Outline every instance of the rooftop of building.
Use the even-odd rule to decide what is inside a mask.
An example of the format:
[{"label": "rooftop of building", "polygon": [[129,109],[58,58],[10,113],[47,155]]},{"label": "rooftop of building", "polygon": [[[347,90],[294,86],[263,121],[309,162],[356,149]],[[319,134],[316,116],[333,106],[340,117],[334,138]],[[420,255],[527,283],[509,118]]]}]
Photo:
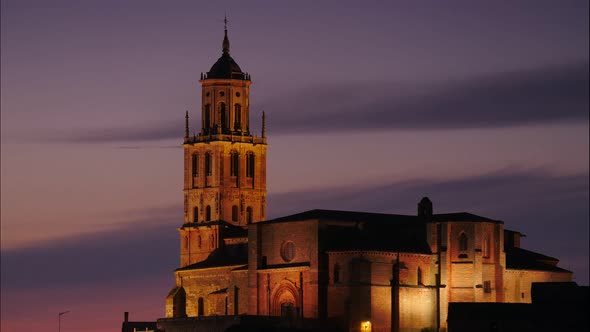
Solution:
[{"label": "rooftop of building", "polygon": [[558,267],[557,264],[559,260],[555,258],[531,251],[517,247],[510,247],[505,249],[506,255],[506,269],[529,270],[561,272],[572,273],[571,271]]},{"label": "rooftop of building", "polygon": [[503,223],[502,221],[492,219],[466,212],[435,214],[428,216],[389,214],[364,212],[333,210],[315,209],[295,214],[277,218],[266,221],[265,223],[288,222],[296,221],[313,220],[356,222],[393,222],[397,223],[436,222],[482,222]]},{"label": "rooftop of building", "polygon": [[247,244],[238,244],[236,245],[232,245],[219,248],[213,251],[205,260],[180,268],[176,269],[176,271],[184,271],[189,270],[222,267],[240,266],[247,265],[248,259]]},{"label": "rooftop of building", "polygon": [[242,71],[240,67],[235,60],[231,57],[229,53],[230,47],[229,39],[227,33],[227,26],[224,31],[224,37],[222,45],[222,56],[216,61],[208,72],[200,78],[205,80],[210,79],[230,79],[245,80],[250,81],[250,75]]}]

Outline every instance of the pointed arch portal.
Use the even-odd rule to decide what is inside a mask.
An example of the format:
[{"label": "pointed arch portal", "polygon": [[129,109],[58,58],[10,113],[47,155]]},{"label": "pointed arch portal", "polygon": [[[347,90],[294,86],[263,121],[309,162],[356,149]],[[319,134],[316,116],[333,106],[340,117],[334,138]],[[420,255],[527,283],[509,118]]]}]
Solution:
[{"label": "pointed arch portal", "polygon": [[275,289],[271,298],[271,315],[276,316],[293,317],[297,317],[300,309],[299,305],[300,303],[300,296],[299,291],[295,285],[291,281],[285,280],[278,285]]}]

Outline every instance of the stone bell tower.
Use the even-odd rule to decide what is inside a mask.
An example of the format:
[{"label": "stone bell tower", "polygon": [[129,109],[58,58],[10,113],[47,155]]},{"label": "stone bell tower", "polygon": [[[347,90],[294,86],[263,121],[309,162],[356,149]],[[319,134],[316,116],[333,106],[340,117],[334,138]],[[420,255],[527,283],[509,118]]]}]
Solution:
[{"label": "stone bell tower", "polygon": [[191,135],[188,111],[186,115],[184,145],[184,224],[179,230],[181,234],[181,267],[203,260],[214,250],[219,247],[223,237],[220,233],[220,229],[229,225],[245,227],[249,224],[266,220],[266,157],[267,141],[265,135],[265,119],[263,113],[261,138],[254,136],[250,131],[249,102],[251,80],[249,74],[242,71],[230,54],[230,47],[226,24],[221,56],[206,74],[201,74],[200,82],[202,89],[200,132]]}]

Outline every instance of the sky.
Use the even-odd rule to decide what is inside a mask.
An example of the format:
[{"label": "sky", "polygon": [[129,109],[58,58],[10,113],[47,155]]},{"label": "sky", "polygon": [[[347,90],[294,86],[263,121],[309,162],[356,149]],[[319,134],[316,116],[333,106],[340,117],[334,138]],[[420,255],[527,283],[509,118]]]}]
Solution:
[{"label": "sky", "polygon": [[179,265],[177,228],[182,222],[182,141],[185,109],[191,114],[191,131],[200,131],[200,73],[208,70],[221,54],[223,19],[227,12],[232,57],[252,78],[250,107],[252,130],[259,134],[262,110],[267,114],[268,160],[268,213],[271,218],[316,208],[414,214],[418,200],[427,194],[433,202],[435,213],[466,211],[506,222],[504,227],[527,234],[522,247],[561,259],[560,266],[573,271],[576,283],[589,285],[589,14],[588,1],[321,1],[126,1],[2,0],[1,15],[1,331],[39,330],[57,325],[57,312],[72,311],[62,317],[62,331],[119,331],[124,311],[130,311],[130,320],[152,320],[164,316],[164,298],[174,283],[172,271]]}]

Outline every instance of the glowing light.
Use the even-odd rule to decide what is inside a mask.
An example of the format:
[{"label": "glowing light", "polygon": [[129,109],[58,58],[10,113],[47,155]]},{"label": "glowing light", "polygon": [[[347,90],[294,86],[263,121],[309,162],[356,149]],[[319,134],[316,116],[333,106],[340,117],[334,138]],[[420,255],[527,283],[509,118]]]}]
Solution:
[{"label": "glowing light", "polygon": [[361,322],[361,331],[364,332],[371,332],[371,322],[369,321],[363,321],[365,322]]}]

